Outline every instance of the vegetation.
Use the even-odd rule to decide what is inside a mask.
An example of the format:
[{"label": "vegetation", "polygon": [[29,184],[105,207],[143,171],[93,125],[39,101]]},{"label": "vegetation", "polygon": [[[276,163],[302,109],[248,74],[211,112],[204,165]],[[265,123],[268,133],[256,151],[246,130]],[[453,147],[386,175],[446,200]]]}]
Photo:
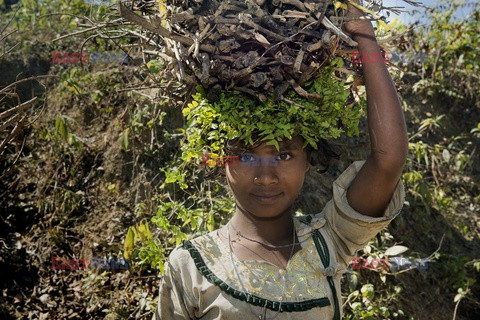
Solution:
[{"label": "vegetation", "polygon": [[[0,93],[1,113],[15,104],[5,96],[17,93],[21,103],[30,101],[32,90],[38,101],[26,111],[25,126],[0,154],[0,270],[5,270],[1,277],[0,319],[55,318],[90,319],[150,319],[155,306],[163,264],[170,251],[183,240],[214,229],[226,221],[235,206],[223,182],[206,179],[208,170],[198,165],[203,150],[198,149],[199,141],[210,142],[211,151],[217,152],[220,135],[208,137],[196,124],[213,125],[234,137],[241,131],[224,128],[216,113],[219,106],[204,101],[200,93],[186,92],[181,84],[166,86],[160,76],[164,61],[160,59],[162,40],[121,22],[115,6],[89,4],[79,0],[71,1],[55,0],[41,1],[22,0],[0,13],[1,40],[0,72],[5,75],[0,90],[19,79],[11,70],[29,70],[22,77],[43,74],[59,77],[46,83],[47,90],[34,90],[16,85]],[[439,6],[428,11],[428,25],[409,28],[394,20],[389,27],[403,33],[391,51],[427,53],[430,58],[425,62],[391,64],[390,68],[399,89],[409,128],[409,158],[403,177],[407,190],[407,198],[402,215],[359,253],[362,258],[386,259],[395,256],[428,259],[428,269],[404,269],[350,270],[343,286],[346,319],[477,319],[480,315],[480,166],[480,125],[478,31],[480,12],[478,4],[442,1]],[[298,215],[316,210],[331,197],[327,187],[351,161],[362,158],[368,153],[364,119],[357,124],[361,106],[357,104],[345,126],[359,129],[359,137],[349,137],[331,123],[325,125],[341,158],[324,174],[309,172],[301,198],[295,204]],[[52,270],[51,257],[89,259],[96,257],[129,259],[129,270]],[[128,52],[128,63],[51,64],[51,51],[82,52],[100,51]],[[289,127],[263,127],[264,137],[273,134],[275,139],[292,135]],[[453,20],[454,11],[465,7],[469,13],[464,19]],[[192,108],[204,108],[201,119],[188,116]],[[158,52],[142,51],[144,43],[153,43]],[[342,95],[333,95],[332,101],[347,99]],[[315,115],[309,113],[308,121],[320,121]],[[235,96],[223,97],[234,106]],[[48,65],[44,74],[36,65]],[[308,143],[315,144],[314,132],[308,131],[312,138]],[[306,116],[307,112],[295,112],[296,117]],[[263,107],[269,110],[273,107],[267,102]]]},{"label": "vegetation", "polygon": [[360,115],[365,104],[365,100],[345,106],[346,101],[350,94],[349,90],[344,81],[336,80],[334,73],[334,68],[343,66],[342,58],[336,58],[329,67],[324,68],[322,76],[306,84],[307,91],[317,94],[322,97],[322,101],[311,101],[299,96],[292,90],[286,94],[286,98],[295,104],[275,100],[271,97],[262,103],[258,103],[255,99],[236,92],[229,94],[221,94],[219,101],[211,103],[206,99],[202,86],[197,87],[198,92],[193,96],[193,100],[187,107],[183,109],[183,113],[187,120],[186,138],[188,143],[183,145],[183,160],[188,162],[192,159],[200,159],[205,150],[210,154],[221,156],[222,150],[227,140],[240,139],[252,145],[255,143],[253,135],[258,134],[263,141],[279,148],[278,142],[296,135],[301,135],[305,140],[305,144],[317,149],[317,143],[320,138],[337,138],[343,132],[342,127],[347,129],[350,135],[358,134],[358,124]]}]

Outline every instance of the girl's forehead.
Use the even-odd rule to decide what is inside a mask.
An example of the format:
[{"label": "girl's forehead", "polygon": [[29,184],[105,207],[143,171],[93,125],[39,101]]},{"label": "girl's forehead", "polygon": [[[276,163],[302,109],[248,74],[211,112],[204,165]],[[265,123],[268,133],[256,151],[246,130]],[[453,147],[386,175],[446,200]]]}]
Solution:
[{"label": "girl's forehead", "polygon": [[[302,139],[298,137],[295,137],[290,140],[284,140],[279,142],[279,151],[281,152],[286,151],[303,150],[303,143]],[[262,150],[274,152],[278,152],[274,145],[267,145],[267,144],[263,142],[253,148],[252,147],[252,151],[258,151]]]},{"label": "girl's forehead", "polygon": [[[278,152],[274,145],[267,145],[266,142],[257,141],[254,145],[247,145],[237,140],[235,140],[228,143],[226,148],[227,152],[235,154],[244,153],[249,153],[262,151],[266,151],[272,153]],[[303,150],[303,145],[304,141],[301,136],[296,136],[289,140],[278,141],[279,151],[282,152],[286,151]]]}]

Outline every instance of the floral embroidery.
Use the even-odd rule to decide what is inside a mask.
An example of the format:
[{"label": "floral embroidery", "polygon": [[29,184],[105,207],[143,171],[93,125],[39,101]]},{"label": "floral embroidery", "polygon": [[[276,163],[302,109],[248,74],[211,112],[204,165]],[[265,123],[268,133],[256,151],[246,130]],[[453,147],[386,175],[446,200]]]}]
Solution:
[{"label": "floral embroidery", "polygon": [[[311,230],[323,227],[325,220],[321,215],[319,218],[315,218],[307,225],[308,221],[301,221],[304,217],[294,219],[297,235],[302,245],[302,249],[294,255],[288,265],[286,275],[286,287],[284,295],[284,301],[296,302],[326,297],[329,290],[326,276],[331,274],[335,274],[339,268],[330,268],[326,274],[311,236]],[[242,283],[248,293],[267,299],[277,301],[281,299],[283,288],[282,275],[286,272],[274,265],[264,261],[247,261],[243,262],[236,260],[237,267],[240,275],[244,277]],[[235,275],[232,261],[227,253],[229,249],[221,240],[215,231],[204,236],[191,240],[192,244],[198,249],[206,265],[217,277],[236,290],[243,291],[242,285]]]}]

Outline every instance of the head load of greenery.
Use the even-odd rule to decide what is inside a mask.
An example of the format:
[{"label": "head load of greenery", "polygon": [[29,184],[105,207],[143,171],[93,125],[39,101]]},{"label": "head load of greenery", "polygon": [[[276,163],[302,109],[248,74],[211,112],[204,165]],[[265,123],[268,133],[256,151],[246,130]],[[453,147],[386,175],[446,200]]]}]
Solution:
[{"label": "head load of greenery", "polygon": [[252,146],[260,141],[264,142],[268,145],[274,145],[279,151],[279,141],[290,139],[295,136],[303,137],[305,147],[309,146],[316,150],[323,139],[337,138],[343,131],[347,131],[348,135],[358,135],[359,118],[363,111],[365,103],[364,98],[358,102],[346,103],[351,93],[351,85],[335,76],[335,69],[343,67],[344,61],[340,58],[336,58],[329,65],[325,66],[320,76],[304,85],[305,90],[312,94],[316,94],[322,98],[318,101],[306,99],[296,94],[294,90],[287,92],[284,99],[279,101],[269,98],[264,102],[260,102],[254,98],[238,92],[221,93],[219,101],[209,102],[202,87],[197,87],[197,92],[193,97],[193,101],[182,111],[187,120],[185,136],[186,140],[182,146],[182,157],[185,162],[201,159],[202,154],[208,153],[212,157],[226,155],[225,147],[228,142],[234,140],[239,140],[244,142],[246,146]]}]

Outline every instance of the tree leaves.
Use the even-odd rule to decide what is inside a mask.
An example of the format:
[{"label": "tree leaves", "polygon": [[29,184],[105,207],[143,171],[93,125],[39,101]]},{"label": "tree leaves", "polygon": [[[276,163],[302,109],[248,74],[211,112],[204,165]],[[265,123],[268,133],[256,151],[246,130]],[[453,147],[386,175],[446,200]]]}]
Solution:
[{"label": "tree leaves", "polygon": [[65,141],[69,140],[68,139],[68,125],[66,121],[64,116],[57,116],[55,122],[55,130],[58,135]]},{"label": "tree leaves", "polygon": [[128,150],[129,142],[129,136],[130,128],[126,128],[122,133],[120,137],[120,141],[121,147],[123,151],[127,151]]},{"label": "tree leaves", "polygon": [[145,242],[153,239],[148,223],[145,221],[129,228],[124,243],[124,258],[129,259],[132,255],[136,243],[138,238],[141,242]]},{"label": "tree leaves", "polygon": [[136,237],[135,227],[130,227],[128,230],[127,235],[124,242],[124,255],[123,253],[124,258],[129,259],[130,259],[131,256],[134,248],[135,247]]}]

